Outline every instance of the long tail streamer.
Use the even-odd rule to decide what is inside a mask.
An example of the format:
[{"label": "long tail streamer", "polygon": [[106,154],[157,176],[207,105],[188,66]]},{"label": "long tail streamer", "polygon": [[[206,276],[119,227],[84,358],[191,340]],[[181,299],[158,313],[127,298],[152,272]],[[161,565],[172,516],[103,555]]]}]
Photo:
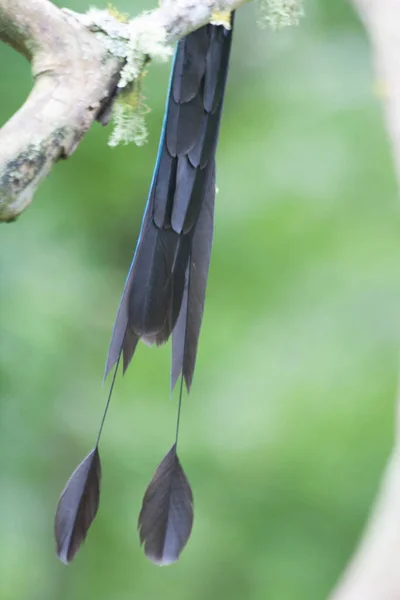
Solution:
[{"label": "long tail streamer", "polygon": [[98,509],[101,471],[98,447],[112,393],[121,356],[124,374],[141,339],[148,344],[163,345],[172,335],[171,392],[181,377],[175,442],[158,467],[145,493],[138,523],[140,539],[146,554],[155,564],[166,565],[177,560],[189,538],[193,522],[193,498],[190,486],[177,455],[178,437],[184,382],[189,393],[192,383],[204,306],[213,235],[215,188],[215,159],[230,53],[234,14],[231,14],[231,27],[207,25],[185,37],[177,46],[172,72],[164,122],[156,165],[136,250],[127,278],[114,326],[106,363],[105,378],[115,364],[111,386],[95,447],[73,473],[60,498],[55,523],[58,556],[64,563],[71,561],[84,539]]}]

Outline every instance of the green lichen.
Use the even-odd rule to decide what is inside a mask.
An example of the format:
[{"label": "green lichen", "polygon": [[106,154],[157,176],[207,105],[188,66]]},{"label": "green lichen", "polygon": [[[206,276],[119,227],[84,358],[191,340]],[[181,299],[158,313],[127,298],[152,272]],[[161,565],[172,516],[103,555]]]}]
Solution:
[{"label": "green lichen", "polygon": [[[110,54],[123,62],[118,85],[121,91],[115,103],[113,110],[114,129],[109,141],[110,146],[133,142],[141,146],[147,141],[147,131],[145,123],[145,116],[147,109],[144,104],[141,91],[143,78],[146,72],[146,66],[150,60],[166,61],[172,55],[172,50],[167,41],[164,27],[153,19],[151,13],[144,13],[131,21],[111,6],[109,10],[91,9],[84,15],[72,14],[101,39]],[[300,18],[303,14],[302,0],[260,0],[261,24],[276,29],[289,25],[298,24]]]},{"label": "green lichen", "polygon": [[259,19],[259,24],[262,28],[267,26],[274,30],[277,30],[287,26],[298,25],[304,14],[303,0],[260,0],[259,5],[260,18]]},{"label": "green lichen", "polygon": [[142,146],[146,143],[148,135],[145,119],[145,114],[147,111],[142,104],[132,105],[130,101],[126,99],[126,95],[122,94],[113,107],[113,122],[114,128],[109,140],[108,144],[112,147],[122,144],[134,143],[138,146]]},{"label": "green lichen", "polygon": [[125,61],[121,72],[121,76],[118,86],[124,88],[134,82],[141,74],[145,66],[149,60],[165,61],[172,55],[172,49],[167,43],[165,29],[153,20],[150,13],[144,13],[138,17],[128,22],[118,12],[118,18],[115,17],[115,9],[110,11],[93,8],[83,15],[78,15],[79,20],[92,31],[96,33],[105,45],[110,54]]},{"label": "green lichen", "polygon": [[114,129],[109,141],[110,146],[134,142],[138,145],[143,145],[147,139],[147,131],[145,123],[145,115],[148,110],[144,105],[141,91],[143,79],[146,73],[146,66],[152,60],[165,61],[172,55],[172,49],[167,43],[165,30],[152,19],[150,13],[144,13],[135,19],[130,21],[111,7],[108,11],[92,8],[84,15],[74,15],[101,39],[110,54],[123,62],[118,85],[121,91],[115,103],[113,110]]}]

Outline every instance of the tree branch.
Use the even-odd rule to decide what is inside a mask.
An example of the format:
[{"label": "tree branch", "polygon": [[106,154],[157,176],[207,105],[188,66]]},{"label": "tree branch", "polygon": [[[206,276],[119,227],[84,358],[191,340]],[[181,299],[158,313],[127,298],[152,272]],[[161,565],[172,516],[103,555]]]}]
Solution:
[{"label": "tree branch", "polygon": [[[399,567],[400,545],[400,393],[397,400],[397,422],[394,448],[386,470],[378,497],[369,522],[359,547],[330,600],[397,600],[400,596],[400,572]],[[398,180],[400,185],[400,2],[396,0],[353,0],[371,40],[377,78],[383,102],[388,131],[393,147],[393,154]]]},{"label": "tree branch", "polygon": [[[105,125],[110,115],[110,109],[122,69],[126,64],[126,54],[120,48],[126,48],[127,55],[134,56],[140,62],[145,54],[155,59],[162,46],[165,54],[165,45],[177,40],[210,21],[214,9],[232,11],[248,0],[165,0],[158,9],[140,16],[125,25],[107,14],[107,29],[89,22],[85,28],[85,18],[69,11],[63,11],[47,0],[0,0],[0,40],[11,45],[31,61],[35,83],[33,89],[24,105],[0,130],[0,221],[14,220],[30,203],[37,186],[59,159],[69,157],[96,117]],[[133,78],[137,73],[133,70],[131,74]]]},{"label": "tree branch", "polygon": [[121,62],[107,54],[106,48],[82,25],[46,0],[0,0],[0,37],[20,51],[31,61],[35,85],[24,105],[0,130],[0,220],[13,220],[30,202],[37,185],[48,173],[56,161],[71,154],[115,88],[118,79]]}]

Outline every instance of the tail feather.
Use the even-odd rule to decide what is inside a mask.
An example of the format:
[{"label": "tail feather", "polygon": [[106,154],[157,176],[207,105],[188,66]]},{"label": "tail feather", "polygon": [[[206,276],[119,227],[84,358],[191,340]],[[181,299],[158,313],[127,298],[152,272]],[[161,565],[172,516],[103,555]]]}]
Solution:
[{"label": "tail feather", "polygon": [[185,274],[183,298],[182,297],[181,307],[175,327],[172,333],[172,351],[171,374],[171,379],[170,386],[171,394],[174,389],[178,379],[182,372],[185,354],[188,311],[188,294],[189,272],[190,268],[188,263]]},{"label": "tail feather", "polygon": [[174,157],[184,156],[192,149],[199,134],[203,115],[203,110],[202,98],[198,92],[188,103],[176,103],[171,97],[167,117],[166,140],[167,151]]},{"label": "tail feather", "polygon": [[223,27],[215,27],[210,30],[211,39],[209,49],[206,58],[206,65],[204,91],[204,107],[207,113],[215,113],[219,107],[223,100],[229,63],[234,17],[234,13],[231,14],[231,30],[228,30]]},{"label": "tail feather", "polygon": [[[207,179],[210,165],[208,164],[206,168],[197,170],[190,201],[188,205],[182,229],[183,234],[186,234],[194,229],[196,223],[204,202],[206,200],[204,199]],[[202,201],[196,201],[200,197]]]},{"label": "tail feather", "polygon": [[[107,356],[104,377],[104,382],[113,367],[117,362],[123,348],[124,340],[128,325],[128,308],[129,296],[130,274],[129,272],[125,285],[122,298],[119,306],[117,315],[113,329],[111,340]],[[125,351],[124,353],[124,365],[125,363]],[[127,358],[127,364],[129,364],[129,360]]]},{"label": "tail feather", "polygon": [[122,350],[123,354],[123,375],[127,369],[134,354],[137,344],[139,340],[139,336],[138,336],[128,327],[125,334],[123,342]]},{"label": "tail feather", "polygon": [[122,351],[124,372],[134,354],[139,338],[148,343],[164,344],[172,334],[173,341],[171,382],[172,388],[182,371],[188,390],[192,381],[204,303],[211,248],[215,187],[215,157],[231,41],[231,32],[220,26],[207,25],[191,34],[178,43],[171,80],[165,119],[154,176],[136,251],[126,283],[113,332],[106,365],[106,376]]},{"label": "tail feather", "polygon": [[205,113],[198,138],[196,143],[188,154],[188,158],[191,164],[195,167],[200,167],[200,169],[204,169],[207,165],[210,158],[214,157],[217,140],[215,133],[218,129],[220,117],[220,113]]},{"label": "tail feather", "polygon": [[179,43],[175,57],[166,112],[156,165],[137,246],[125,285],[113,332],[106,364],[106,374],[117,363],[96,444],[97,448],[122,354],[124,373],[127,369],[140,339],[149,344],[162,344],[172,337],[171,392],[181,375],[175,443],[155,474],[146,492],[139,520],[140,538],[147,556],[158,564],[168,564],[176,560],[189,538],[193,519],[193,500],[191,491],[176,454],[184,382],[189,393],[193,379],[204,308],[213,234],[215,191],[215,157],[229,57],[232,33],[221,26],[208,25],[192,33]]},{"label": "tail feather", "polygon": [[171,293],[172,282],[171,271],[177,251],[179,236],[171,230],[158,229],[149,219],[145,218],[134,259],[128,275],[114,326],[106,363],[104,380],[116,362],[122,350],[124,357],[123,373],[125,371],[134,354],[139,338],[148,336],[148,342],[152,336],[156,337],[163,328],[167,319]]},{"label": "tail feather", "polygon": [[174,158],[164,149],[161,154],[158,172],[154,185],[154,189],[152,193],[152,199],[154,204],[153,217],[155,225],[160,228],[171,228],[171,216],[173,207],[173,203],[176,186],[177,165],[178,161]]},{"label": "tail feather", "polygon": [[197,169],[192,166],[186,156],[178,158],[177,174],[176,179],[176,185],[173,208],[171,216],[171,226],[177,233],[181,233],[184,225],[187,212],[193,196],[193,190],[198,173],[197,174]]},{"label": "tail feather", "polygon": [[210,28],[206,26],[189,35],[178,46],[177,56],[172,84],[172,96],[175,103],[179,104],[186,103],[193,99],[198,93],[206,68],[206,59],[210,43]]},{"label": "tail feather", "polygon": [[187,264],[188,265],[191,242],[191,236],[181,236],[180,242],[172,275],[172,285],[168,317],[165,323],[163,330],[156,336],[155,341],[157,345],[161,345],[166,342],[169,338],[176,325],[178,317],[180,312],[184,294]]},{"label": "tail feather", "polygon": [[134,333],[139,336],[159,333],[164,325],[170,300],[172,280],[171,273],[180,236],[171,230],[158,229],[153,223],[149,223],[144,233],[142,242],[136,260],[129,296],[129,324]]},{"label": "tail feather", "polygon": [[194,230],[189,261],[186,272],[185,287],[180,313],[175,327],[172,334],[172,357],[171,380],[171,390],[173,390],[181,373],[183,374],[188,392],[191,387],[195,366],[199,336],[204,309],[206,290],[212,245],[214,212],[215,188],[215,164],[211,163],[206,171],[208,175],[205,190],[205,200],[203,204]]}]

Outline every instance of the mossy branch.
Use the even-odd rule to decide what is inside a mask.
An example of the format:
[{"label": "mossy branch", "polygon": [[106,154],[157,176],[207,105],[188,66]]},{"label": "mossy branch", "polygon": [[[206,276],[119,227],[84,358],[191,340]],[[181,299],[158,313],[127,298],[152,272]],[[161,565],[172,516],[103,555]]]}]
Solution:
[{"label": "mossy branch", "polygon": [[[113,102],[123,88],[129,89],[129,102],[140,101],[139,92],[131,87],[141,78],[145,65],[152,59],[165,60],[172,53],[171,44],[215,18],[220,18],[221,13],[234,10],[249,0],[163,0],[159,8],[141,15],[129,21],[122,18],[114,11],[102,11],[94,9],[83,15],[60,9],[48,0],[0,0],[0,39],[22,53],[32,64],[35,85],[25,103],[0,131],[0,221],[12,221],[29,205],[39,184],[59,159],[69,157],[95,119],[105,125],[110,118]],[[117,121],[139,142],[145,140],[145,130],[140,110],[134,114],[135,120],[127,127],[127,110],[121,105],[116,112]],[[271,5],[275,11],[277,2],[284,8],[290,5],[301,4],[300,0],[274,0]],[[112,144],[129,139],[123,136],[119,127],[113,135]]]}]

